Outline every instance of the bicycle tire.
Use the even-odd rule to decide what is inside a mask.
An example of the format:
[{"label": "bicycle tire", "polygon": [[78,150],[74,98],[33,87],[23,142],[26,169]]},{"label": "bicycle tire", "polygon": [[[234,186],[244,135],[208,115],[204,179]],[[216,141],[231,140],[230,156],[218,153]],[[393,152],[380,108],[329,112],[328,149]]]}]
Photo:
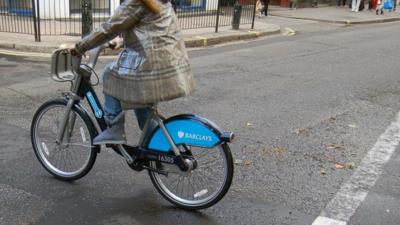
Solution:
[{"label": "bicycle tire", "polygon": [[[225,196],[229,189],[232,183],[234,170],[233,159],[230,149],[227,143],[224,143],[218,146],[217,146],[222,151],[225,165],[226,172],[224,180],[218,190],[214,195],[210,196],[203,200],[193,200],[183,199],[182,197],[178,196],[166,187],[166,185],[162,182],[161,178],[162,174],[155,171],[149,170],[149,175],[152,182],[158,192],[167,200],[173,204],[177,206],[186,210],[197,210],[204,209],[210,207],[214,205],[218,202]],[[155,163],[152,163],[151,166],[157,169]],[[199,189],[206,190],[202,187]],[[209,151],[212,149],[205,149]],[[192,171],[196,172],[196,169]],[[193,195],[196,196],[196,194]]]},{"label": "bicycle tire", "polygon": [[[71,112],[77,116],[75,120],[79,119],[81,123],[80,130],[82,137],[86,139],[84,141],[91,145],[86,146],[89,150],[88,157],[87,159],[79,170],[73,172],[69,172],[63,171],[50,163],[49,159],[46,158],[45,153],[49,152],[48,146],[47,148],[43,141],[41,146],[38,140],[39,127],[43,117],[47,113],[54,108],[59,108],[64,109],[67,105],[67,99],[53,99],[55,100],[50,100],[45,103],[38,108],[33,117],[31,127],[31,140],[33,149],[36,156],[42,166],[52,175],[56,178],[63,181],[73,181],[81,178],[87,174],[92,168],[95,162],[100,146],[93,146],[92,141],[96,134],[96,131],[87,113],[76,105],[72,107]],[[63,150],[55,152],[54,154],[62,154],[60,153],[66,149],[61,149]],[[87,134],[82,134],[82,131],[88,134],[89,138],[83,136]],[[53,133],[58,134],[57,127]],[[71,142],[66,145],[72,147]],[[56,139],[56,135],[51,135],[54,136],[54,142]],[[71,157],[76,157],[76,155],[72,155]],[[61,113],[61,117],[65,114]]]}]

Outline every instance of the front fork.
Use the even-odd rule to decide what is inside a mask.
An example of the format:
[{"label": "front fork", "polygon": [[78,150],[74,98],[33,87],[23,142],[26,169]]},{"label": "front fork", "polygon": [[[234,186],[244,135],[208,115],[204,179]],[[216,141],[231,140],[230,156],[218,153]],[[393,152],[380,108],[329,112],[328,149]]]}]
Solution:
[{"label": "front fork", "polygon": [[80,100],[80,97],[71,94],[70,93],[69,98],[64,115],[63,119],[60,125],[58,135],[56,140],[56,144],[61,145],[65,139],[68,143],[70,140],[75,123],[76,119],[76,115],[74,112],[71,116],[71,113],[72,109],[76,103],[76,102]]},{"label": "front fork", "polygon": [[65,113],[59,129],[58,135],[56,140],[56,144],[60,145],[64,142],[64,138],[69,142],[76,119],[76,114],[72,114],[71,119],[70,117],[71,111],[75,104],[82,99],[82,98],[77,95],[78,92],[82,83],[83,78],[80,74],[76,74],[77,78],[75,82],[72,83],[71,90],[67,93],[65,95],[68,100]]}]

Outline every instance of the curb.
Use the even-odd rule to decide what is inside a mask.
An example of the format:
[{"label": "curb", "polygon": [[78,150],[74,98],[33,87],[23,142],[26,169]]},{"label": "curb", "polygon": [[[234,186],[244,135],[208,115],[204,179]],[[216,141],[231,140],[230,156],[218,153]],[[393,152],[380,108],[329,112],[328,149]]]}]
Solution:
[{"label": "curb", "polygon": [[400,21],[400,17],[396,17],[377,19],[372,19],[363,21],[359,21],[339,20],[329,20],[321,19],[307,18],[301,17],[289,16],[278,14],[270,13],[271,16],[281,17],[286,18],[303,20],[307,20],[320,22],[331,23],[349,25],[354,25],[369,24],[382,23],[389,22]]},{"label": "curb", "polygon": [[[255,39],[269,35],[278,34],[281,32],[279,26],[276,26],[276,28],[269,31],[253,30],[249,30],[245,32],[234,34],[225,34],[209,35],[201,36],[201,35],[193,37],[185,38],[184,42],[187,48],[193,48],[213,46],[214,45],[236,41],[243,40]],[[53,50],[58,48],[58,46],[48,46],[32,45],[28,45],[8,43],[0,43],[0,49],[17,51],[22,52],[48,53],[52,53]],[[105,55],[114,55],[118,53],[118,51],[107,51]]]},{"label": "curb", "polygon": [[4,43],[0,43],[0,49],[13,50],[14,50],[22,52],[27,52],[46,53],[50,53],[55,49],[58,47],[52,46],[33,46],[20,44]]},{"label": "curb", "polygon": [[214,37],[198,36],[190,38],[185,39],[185,44],[187,48],[206,47],[224,43],[243,40],[255,39],[269,35],[278,34],[281,32],[280,27],[278,28],[270,31],[266,31],[250,30],[245,33],[236,34],[232,35],[232,34],[221,35]]}]

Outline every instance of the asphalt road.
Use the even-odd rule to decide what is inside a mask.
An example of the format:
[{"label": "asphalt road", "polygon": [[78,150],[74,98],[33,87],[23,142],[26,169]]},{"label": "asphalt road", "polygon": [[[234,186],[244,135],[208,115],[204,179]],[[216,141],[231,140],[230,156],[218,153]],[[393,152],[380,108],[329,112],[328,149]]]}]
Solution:
[{"label": "asphalt road", "polygon": [[[210,224],[264,224],[311,225],[346,181],[350,179],[366,155],[400,110],[400,81],[398,77],[400,66],[399,22],[355,27],[343,27],[319,24],[324,30],[312,25],[312,31],[289,37],[275,37],[192,51],[190,55],[197,83],[197,90],[193,96],[161,104],[161,110],[167,115],[194,113],[207,117],[225,129],[235,132],[238,138],[231,146],[236,162],[234,182],[227,196],[214,207],[194,213],[180,210],[172,206],[157,194],[145,172],[139,173],[132,171],[120,157],[105,149],[101,152],[93,169],[85,178],[72,183],[65,183],[52,178],[40,165],[35,157],[30,144],[29,129],[32,116],[37,107],[47,99],[55,98],[68,85],[56,83],[48,78],[48,59],[0,56],[0,142],[2,147],[0,153],[0,224]],[[399,169],[400,153],[394,152],[379,179],[350,220],[348,224],[399,224],[400,180]],[[131,143],[138,140],[137,125],[129,114],[128,131]],[[103,59],[100,67],[111,60]]]}]

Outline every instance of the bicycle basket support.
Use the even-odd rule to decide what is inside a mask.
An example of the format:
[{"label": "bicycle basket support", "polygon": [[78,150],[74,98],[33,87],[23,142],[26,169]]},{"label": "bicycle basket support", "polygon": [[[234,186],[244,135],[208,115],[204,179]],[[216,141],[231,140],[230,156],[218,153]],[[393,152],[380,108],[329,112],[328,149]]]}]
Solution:
[{"label": "bicycle basket support", "polygon": [[51,63],[51,71],[52,79],[56,81],[62,82],[65,81],[69,81],[73,80],[75,76],[73,72],[72,71],[72,59],[71,55],[68,51],[67,49],[57,49],[59,50],[55,50],[52,54]]}]

